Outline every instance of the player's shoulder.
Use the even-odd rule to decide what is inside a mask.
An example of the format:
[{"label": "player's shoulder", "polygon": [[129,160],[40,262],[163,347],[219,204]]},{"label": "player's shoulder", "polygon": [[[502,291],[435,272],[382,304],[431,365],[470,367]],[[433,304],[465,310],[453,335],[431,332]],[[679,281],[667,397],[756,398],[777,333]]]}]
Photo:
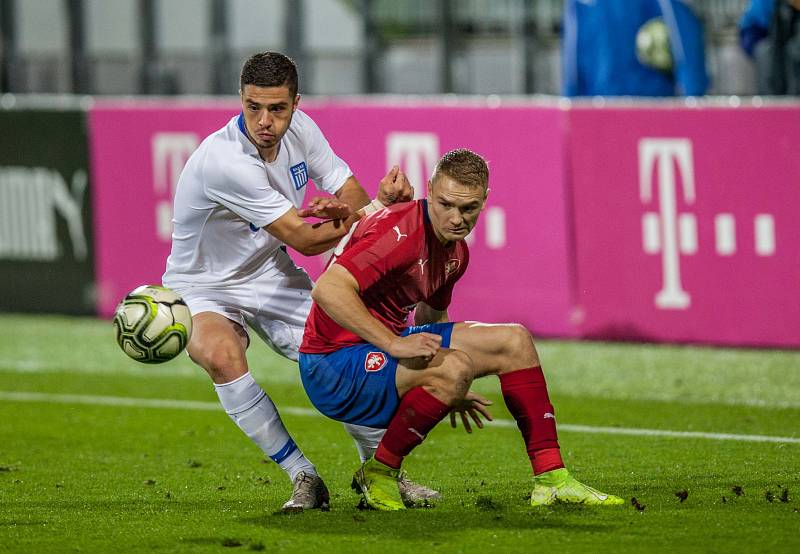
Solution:
[{"label": "player's shoulder", "polygon": [[239,136],[241,134],[246,140],[246,137],[238,124],[240,116],[235,116],[223,127],[207,136],[202,142],[199,149],[203,149],[208,151],[213,154],[228,155],[239,153],[244,154],[244,146],[243,142]]},{"label": "player's shoulder", "polygon": [[[398,203],[388,206],[377,211],[364,218],[359,222],[355,232],[355,237],[360,238],[372,235],[376,237],[393,231],[395,226],[401,226],[406,230],[410,227],[415,227],[414,221],[417,219],[419,210],[418,201],[412,201],[410,202]],[[404,236],[409,233],[403,231]]]},{"label": "player's shoulder", "polygon": [[236,116],[224,127],[208,136],[203,142],[198,150],[202,157],[202,171],[209,178],[229,176],[236,171],[238,167],[250,165],[258,163],[257,151],[243,133],[238,122],[240,116]]},{"label": "player's shoulder", "polygon": [[383,208],[381,211],[397,215],[401,217],[407,217],[419,213],[424,203],[422,200],[413,200],[406,202],[399,202]]},{"label": "player's shoulder", "polygon": [[396,224],[402,222],[416,226],[421,220],[421,211],[423,204],[419,199],[412,201],[393,204],[375,212],[372,216],[377,222],[381,222],[385,225],[389,223]]},{"label": "player's shoulder", "polygon": [[293,113],[291,124],[285,137],[289,137],[295,140],[306,141],[314,140],[321,134],[321,130],[314,120],[306,113],[299,108]]},{"label": "player's shoulder", "polygon": [[317,126],[313,119],[306,112],[299,108],[294,111],[292,122],[292,125],[296,124],[301,127],[310,126],[310,125]]}]

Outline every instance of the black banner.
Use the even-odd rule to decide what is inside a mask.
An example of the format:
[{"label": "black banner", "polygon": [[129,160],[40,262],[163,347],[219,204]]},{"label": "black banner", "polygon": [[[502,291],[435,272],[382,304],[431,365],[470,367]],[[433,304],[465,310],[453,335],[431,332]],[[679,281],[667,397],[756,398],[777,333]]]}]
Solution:
[{"label": "black banner", "polygon": [[95,314],[92,216],[89,180],[87,118],[84,110],[0,110],[0,311],[87,314]]}]

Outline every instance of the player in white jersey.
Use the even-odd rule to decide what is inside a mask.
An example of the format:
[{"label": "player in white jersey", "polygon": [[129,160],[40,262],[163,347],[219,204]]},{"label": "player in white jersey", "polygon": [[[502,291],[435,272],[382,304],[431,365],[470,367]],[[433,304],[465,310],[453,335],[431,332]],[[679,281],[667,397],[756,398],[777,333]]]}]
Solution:
[{"label": "player in white jersey", "polygon": [[[288,434],[272,401],[250,374],[245,353],[249,342],[248,325],[277,352],[295,361],[311,303],[312,283],[305,271],[297,267],[286,253],[285,244],[306,255],[320,254],[334,246],[359,216],[355,210],[373,205],[345,162],[338,158],[313,120],[297,108],[299,101],[296,66],[283,54],[268,52],[252,56],[243,66],[241,80],[242,113],[207,138],[190,157],[179,179],[175,197],[173,243],[162,282],[182,295],[193,315],[193,332],[187,353],[209,373],[223,408],[248,437],[287,472],[294,485],[292,496],[282,507],[286,511],[328,507],[328,491],[313,466]],[[386,204],[412,198],[413,191],[402,173],[396,167],[382,180],[376,202]],[[356,441],[362,460],[371,456],[384,430],[345,426]],[[314,199],[308,209],[300,209],[309,179],[336,199]],[[408,481],[409,501],[437,493]],[[302,218],[311,215],[326,220],[312,225]]]}]

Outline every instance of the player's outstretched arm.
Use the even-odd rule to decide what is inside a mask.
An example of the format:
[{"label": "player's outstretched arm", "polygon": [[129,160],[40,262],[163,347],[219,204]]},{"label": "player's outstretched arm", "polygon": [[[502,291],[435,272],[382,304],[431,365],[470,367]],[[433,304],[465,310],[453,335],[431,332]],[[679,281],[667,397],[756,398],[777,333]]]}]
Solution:
[{"label": "player's outstretched arm", "polygon": [[336,245],[341,238],[345,235],[358,216],[352,213],[348,206],[332,199],[331,204],[308,215],[314,215],[318,217],[331,217],[331,219],[317,223],[309,223],[302,219],[300,212],[292,208],[275,221],[264,227],[265,230],[286,244],[302,254],[309,256],[324,252]]},{"label": "player's outstretched arm", "polygon": [[370,200],[368,195],[355,177],[351,175],[345,182],[343,186],[335,193],[337,199],[349,205],[354,212],[368,204]]},{"label": "player's outstretched arm", "polygon": [[349,205],[335,198],[327,197],[314,197],[305,208],[297,209],[297,215],[301,218],[315,217],[326,220],[346,219],[352,216],[353,210]]},{"label": "player's outstretched arm", "polygon": [[[413,198],[413,189],[399,166],[394,166],[380,182],[378,196],[371,204],[364,190],[354,176],[350,176],[344,184],[336,193],[336,199],[321,197],[314,197],[306,207],[295,212],[297,219],[288,214],[285,221],[281,223],[281,218],[265,229],[293,248],[306,255],[315,255],[335,246],[338,241],[346,242],[349,237],[347,232],[361,217],[389,204],[408,201]],[[336,239],[329,239],[331,229],[326,229],[321,233],[316,233],[312,236],[307,236],[307,229],[302,225],[306,222],[296,220],[304,217],[314,217],[333,220]],[[321,224],[313,224],[310,228],[315,229],[326,226]],[[342,206],[348,206],[352,213],[342,211]],[[344,227],[344,233],[336,222],[340,220]]]},{"label": "player's outstretched arm", "polygon": [[437,353],[441,344],[441,336],[428,333],[419,333],[404,337],[397,336],[369,312],[359,295],[359,286],[354,276],[341,265],[333,264],[318,280],[312,292],[312,299],[336,322],[365,340],[399,359],[415,358],[419,357],[429,359]]}]

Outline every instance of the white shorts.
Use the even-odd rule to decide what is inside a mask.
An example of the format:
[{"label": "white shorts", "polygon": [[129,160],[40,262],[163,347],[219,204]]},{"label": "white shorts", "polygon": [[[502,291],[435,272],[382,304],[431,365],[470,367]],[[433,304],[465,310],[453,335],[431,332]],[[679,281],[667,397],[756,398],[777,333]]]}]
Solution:
[{"label": "white shorts", "polygon": [[298,361],[298,350],[303,338],[305,323],[312,305],[311,292],[313,283],[305,271],[295,265],[291,258],[282,250],[277,250],[274,259],[274,266],[259,276],[245,283],[231,286],[222,283],[218,286],[171,287],[184,299],[193,315],[205,312],[218,313],[239,324],[246,332],[248,325],[276,352],[294,361]]}]

